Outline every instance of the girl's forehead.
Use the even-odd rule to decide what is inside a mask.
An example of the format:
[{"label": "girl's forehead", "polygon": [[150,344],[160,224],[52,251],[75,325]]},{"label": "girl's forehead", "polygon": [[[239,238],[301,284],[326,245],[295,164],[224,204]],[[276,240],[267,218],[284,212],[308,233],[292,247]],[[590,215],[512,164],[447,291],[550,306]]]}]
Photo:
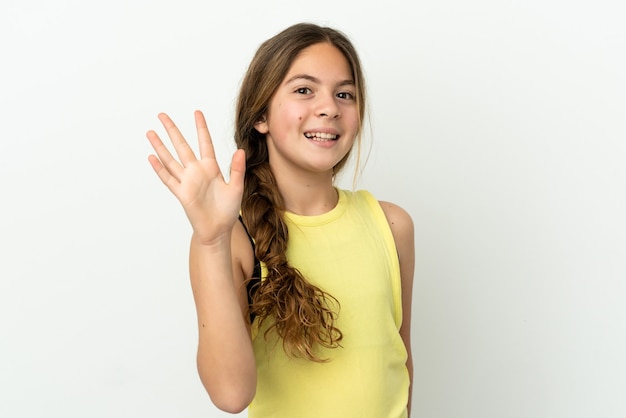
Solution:
[{"label": "girl's forehead", "polygon": [[287,73],[285,79],[287,81],[295,75],[302,74],[310,75],[316,78],[325,78],[346,80],[347,79],[352,79],[352,72],[348,61],[344,55],[338,48],[331,44],[327,43],[318,43],[303,49],[292,63],[290,68]]}]

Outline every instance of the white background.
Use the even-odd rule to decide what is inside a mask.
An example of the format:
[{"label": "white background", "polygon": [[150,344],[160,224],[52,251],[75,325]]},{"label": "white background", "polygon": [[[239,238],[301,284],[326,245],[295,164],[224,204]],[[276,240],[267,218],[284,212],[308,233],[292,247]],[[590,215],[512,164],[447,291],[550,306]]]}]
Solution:
[{"label": "white background", "polygon": [[259,42],[300,20],[331,25],[347,33],[360,51],[371,93],[372,154],[357,187],[370,189],[378,198],[397,202],[412,214],[416,227],[416,267],[412,332],[415,363],[414,416],[430,418],[626,417],[626,91],[626,15],[622,1],[511,0],[446,0],[409,2],[325,1],[136,1],[2,0],[0,15],[0,247],[0,417],[222,417],[203,391],[195,370],[196,329],[194,308],[187,276],[187,248],[190,229],[181,209],[149,168],[146,130],[159,127],[155,114],[166,110],[194,141],[192,111],[204,110],[225,166],[232,151],[233,108],[239,82]]}]

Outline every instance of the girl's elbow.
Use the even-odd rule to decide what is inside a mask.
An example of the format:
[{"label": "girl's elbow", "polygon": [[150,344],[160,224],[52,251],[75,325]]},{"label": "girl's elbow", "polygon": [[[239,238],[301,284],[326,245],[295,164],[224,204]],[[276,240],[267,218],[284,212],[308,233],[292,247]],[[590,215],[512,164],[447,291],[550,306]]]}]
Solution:
[{"label": "girl's elbow", "polygon": [[216,379],[214,374],[210,377],[202,374],[200,374],[203,384],[213,404],[222,411],[230,413],[239,413],[246,409],[255,397],[256,391],[256,369],[252,368],[246,372],[241,373],[232,373],[232,371],[225,376],[223,375]]},{"label": "girl's elbow", "polygon": [[214,405],[222,411],[234,414],[244,411],[252,401],[255,395],[255,389],[249,390],[233,388],[229,390],[220,390],[219,393],[213,393],[209,392],[209,395]]}]

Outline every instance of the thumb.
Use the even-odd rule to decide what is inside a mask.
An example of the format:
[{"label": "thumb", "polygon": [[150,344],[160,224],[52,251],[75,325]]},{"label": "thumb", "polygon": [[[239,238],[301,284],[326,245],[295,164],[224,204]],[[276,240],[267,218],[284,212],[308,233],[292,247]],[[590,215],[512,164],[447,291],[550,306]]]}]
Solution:
[{"label": "thumb", "polygon": [[229,178],[229,184],[235,186],[243,188],[243,184],[245,175],[245,151],[242,149],[238,149],[233,155],[231,163]]}]

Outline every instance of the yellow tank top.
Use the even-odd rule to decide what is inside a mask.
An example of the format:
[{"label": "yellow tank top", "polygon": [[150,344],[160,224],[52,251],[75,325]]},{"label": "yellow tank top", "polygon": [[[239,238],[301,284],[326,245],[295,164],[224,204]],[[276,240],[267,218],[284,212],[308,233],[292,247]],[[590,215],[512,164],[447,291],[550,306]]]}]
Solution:
[{"label": "yellow tank top", "polygon": [[253,342],[258,372],[257,393],[248,410],[250,418],[270,417],[281,418],[391,418],[406,417],[409,386],[409,376],[406,368],[407,352],[398,331],[402,320],[401,285],[398,259],[393,237],[385,216],[377,200],[366,191],[351,192],[340,190],[338,205],[329,212],[319,216],[300,216],[289,213],[284,214],[289,230],[288,259],[308,280],[334,296],[341,304],[336,326],[344,333],[340,348],[320,350],[321,357],[330,358],[328,363],[318,363],[286,356],[277,337],[272,331],[268,340],[264,339],[265,323],[262,330],[253,323]]}]

